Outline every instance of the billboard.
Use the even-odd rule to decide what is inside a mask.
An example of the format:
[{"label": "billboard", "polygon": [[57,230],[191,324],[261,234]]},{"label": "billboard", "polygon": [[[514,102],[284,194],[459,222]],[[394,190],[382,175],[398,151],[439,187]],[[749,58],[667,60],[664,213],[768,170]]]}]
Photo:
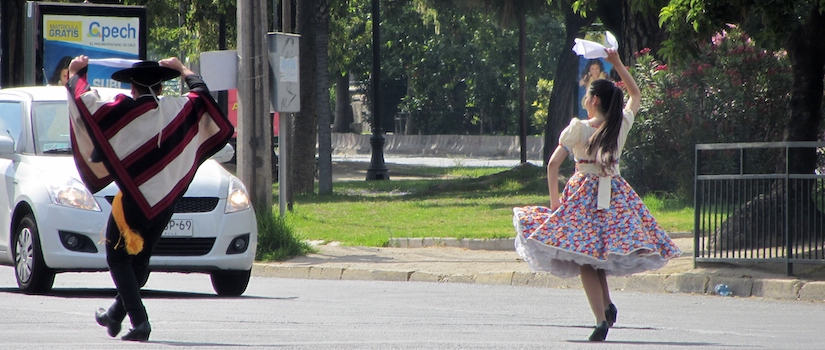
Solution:
[{"label": "billboard", "polygon": [[[65,83],[65,71],[71,59],[81,54],[94,58],[145,59],[147,33],[145,7],[133,6],[28,2],[26,39],[31,41],[32,47],[26,60],[26,73],[29,85],[61,85]],[[129,88],[129,84],[118,82],[111,79],[111,74],[120,68],[90,65],[88,69],[88,77],[90,85],[102,87]]]}]

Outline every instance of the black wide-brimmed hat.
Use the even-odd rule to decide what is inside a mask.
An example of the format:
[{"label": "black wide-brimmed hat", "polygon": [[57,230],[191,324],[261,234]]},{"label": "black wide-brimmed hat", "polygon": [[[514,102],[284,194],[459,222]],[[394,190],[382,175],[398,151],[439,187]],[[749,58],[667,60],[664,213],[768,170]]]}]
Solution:
[{"label": "black wide-brimmed hat", "polygon": [[122,69],[113,73],[111,77],[114,80],[127,83],[136,83],[145,86],[153,86],[163,81],[172,79],[179,76],[180,72],[171,68],[161,66],[155,61],[142,61],[133,64],[131,68]]}]

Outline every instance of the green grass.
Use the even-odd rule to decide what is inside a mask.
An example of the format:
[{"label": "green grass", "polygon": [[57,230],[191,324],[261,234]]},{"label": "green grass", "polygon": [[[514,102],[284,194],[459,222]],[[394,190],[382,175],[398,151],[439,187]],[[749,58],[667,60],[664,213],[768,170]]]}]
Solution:
[{"label": "green grass", "polygon": [[642,199],[645,204],[656,219],[666,232],[692,232],[694,223],[694,211],[692,205],[685,200],[680,198],[673,198],[672,196],[662,195],[646,194]]},{"label": "green grass", "polygon": [[[295,198],[294,211],[287,215],[286,222],[299,236],[309,240],[336,241],[345,245],[368,246],[385,246],[390,238],[425,237],[483,238],[510,238],[515,234],[512,224],[512,207],[528,205],[548,205],[546,176],[543,168],[529,165],[512,168],[470,168],[466,167],[436,168],[418,167],[406,170],[405,175],[417,175],[435,178],[419,180],[362,181],[334,182],[332,196],[302,195]],[[677,200],[649,196],[644,199],[657,219],[669,231],[692,231],[693,213],[691,206],[684,206]]]},{"label": "green grass", "polygon": [[304,255],[315,251],[314,248],[304,241],[300,235],[295,234],[294,229],[276,214],[271,210],[257,210],[256,214],[258,229],[258,238],[256,252],[256,260],[263,261],[278,261],[285,260],[293,256]]}]

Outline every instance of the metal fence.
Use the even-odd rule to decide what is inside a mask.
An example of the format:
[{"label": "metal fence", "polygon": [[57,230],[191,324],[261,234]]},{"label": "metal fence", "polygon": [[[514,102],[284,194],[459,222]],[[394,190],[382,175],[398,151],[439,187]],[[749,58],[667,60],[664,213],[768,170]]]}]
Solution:
[{"label": "metal fence", "polygon": [[[694,263],[709,262],[747,263],[756,262],[779,262],[785,264],[788,276],[793,274],[793,263],[825,264],[825,164],[825,142],[779,142],[763,143],[697,144],[695,148],[694,243]],[[809,174],[795,174],[791,172],[787,159],[792,159],[792,152],[815,152],[817,160],[817,171]]]}]

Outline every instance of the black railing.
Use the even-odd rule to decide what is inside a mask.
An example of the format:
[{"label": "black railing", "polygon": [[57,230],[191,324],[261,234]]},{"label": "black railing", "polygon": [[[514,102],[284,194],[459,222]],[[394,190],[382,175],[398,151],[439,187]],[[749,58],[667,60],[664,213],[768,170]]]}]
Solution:
[{"label": "black railing", "polygon": [[[697,144],[695,148],[694,239],[694,262],[726,262],[730,263],[755,262],[780,262],[785,264],[788,276],[793,274],[793,263],[825,264],[825,172],[822,167],[825,162],[825,142],[778,142],[763,143]],[[818,169],[808,174],[795,174],[787,159],[796,159],[801,154],[816,157]]]}]

